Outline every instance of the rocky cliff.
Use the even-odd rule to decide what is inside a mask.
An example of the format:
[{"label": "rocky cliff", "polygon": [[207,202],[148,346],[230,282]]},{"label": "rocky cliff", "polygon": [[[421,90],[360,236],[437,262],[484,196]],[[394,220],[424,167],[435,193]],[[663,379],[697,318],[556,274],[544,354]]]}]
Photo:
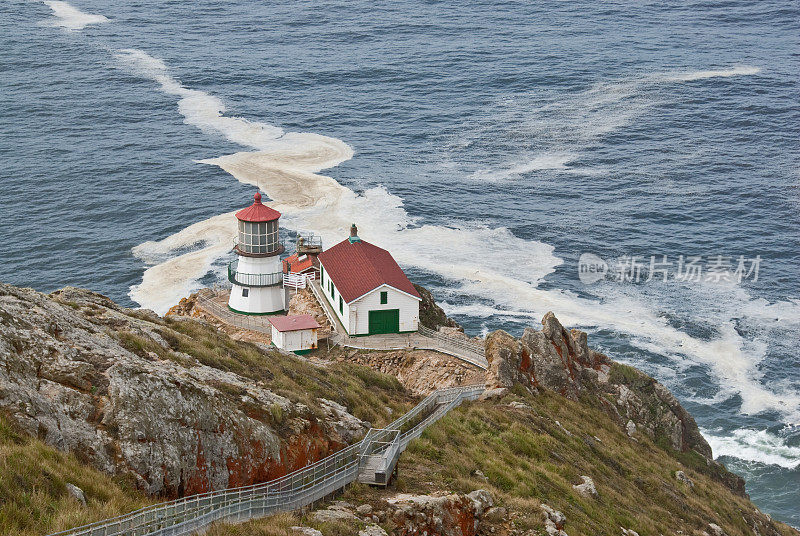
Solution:
[{"label": "rocky cliff", "polygon": [[[69,287],[50,295],[0,284],[0,409],[26,432],[106,472],[129,477],[146,493],[173,496],[248,484],[270,479],[302,466],[348,444],[370,425],[350,414],[342,404],[349,397],[359,397],[353,378],[326,379],[327,374],[287,356],[232,340],[205,324],[185,319],[162,319],[150,312],[123,309],[101,295]],[[373,401],[379,413],[387,405]]]},{"label": "rocky cliff", "polygon": [[661,383],[634,368],[612,361],[609,357],[590,348],[586,333],[576,329],[566,330],[551,311],[543,317],[541,330],[527,328],[518,340],[502,330],[490,334],[486,340],[486,355],[490,365],[486,375],[487,396],[501,395],[517,385],[533,393],[543,390],[553,391],[572,400],[585,402],[600,408],[614,420],[632,437],[639,433],[645,433],[651,440],[682,453],[693,451],[701,455],[706,461],[710,472],[737,494],[745,495],[744,481],[713,461],[711,448],[701,434],[694,419]]}]

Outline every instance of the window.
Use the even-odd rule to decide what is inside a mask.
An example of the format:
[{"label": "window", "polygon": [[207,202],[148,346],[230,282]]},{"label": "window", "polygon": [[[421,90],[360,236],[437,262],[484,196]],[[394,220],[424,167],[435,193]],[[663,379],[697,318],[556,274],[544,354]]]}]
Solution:
[{"label": "window", "polygon": [[243,288],[242,291],[242,296],[244,297],[248,297],[249,295],[249,289],[247,288]]},{"label": "window", "polygon": [[388,292],[386,291],[382,291],[380,294],[380,304],[387,304],[388,302]]},{"label": "window", "polygon": [[343,300],[341,296],[339,298],[339,307],[340,313],[344,314],[343,313]]},{"label": "window", "polygon": [[335,293],[334,290],[334,286],[332,282],[329,282],[330,292],[332,298],[333,298]]},{"label": "window", "polygon": [[324,283],[324,268],[321,264],[320,266],[320,282],[323,283]]},{"label": "window", "polygon": [[278,239],[278,222],[277,220],[269,222],[252,222],[238,221],[238,239],[240,249],[246,253],[271,253],[277,251],[280,246]]}]

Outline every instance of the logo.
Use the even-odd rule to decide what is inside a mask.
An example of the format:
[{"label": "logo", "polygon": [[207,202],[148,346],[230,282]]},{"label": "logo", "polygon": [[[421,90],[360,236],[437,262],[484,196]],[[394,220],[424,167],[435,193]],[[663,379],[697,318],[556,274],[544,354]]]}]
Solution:
[{"label": "logo", "polygon": [[608,265],[603,259],[596,255],[589,253],[582,253],[578,261],[578,275],[581,282],[588,285],[604,279],[608,270]]}]

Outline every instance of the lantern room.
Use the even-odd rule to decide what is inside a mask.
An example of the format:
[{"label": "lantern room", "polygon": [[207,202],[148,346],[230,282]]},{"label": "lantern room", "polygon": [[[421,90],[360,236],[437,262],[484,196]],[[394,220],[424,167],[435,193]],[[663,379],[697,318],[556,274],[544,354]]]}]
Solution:
[{"label": "lantern room", "polygon": [[238,238],[235,250],[239,255],[256,257],[261,256],[272,256],[282,254],[285,249],[278,239],[278,221],[281,214],[277,211],[263,204],[261,200],[261,195],[258,191],[254,196],[254,204],[236,213],[236,217],[238,221]]}]

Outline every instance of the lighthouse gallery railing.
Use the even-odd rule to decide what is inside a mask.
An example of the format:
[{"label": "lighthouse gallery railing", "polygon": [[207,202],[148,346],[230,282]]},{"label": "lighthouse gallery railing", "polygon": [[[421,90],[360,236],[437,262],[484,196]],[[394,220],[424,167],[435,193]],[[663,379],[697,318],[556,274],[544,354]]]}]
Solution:
[{"label": "lighthouse gallery railing", "polygon": [[482,385],[440,389],[432,393],[411,410],[384,429],[371,429],[363,440],[317,462],[273,481],[254,485],[200,494],[143,508],[125,515],[53,534],[50,536],[184,536],[203,530],[216,521],[243,521],[300,508],[320,499],[358,479],[360,470],[367,457],[383,456],[385,460],[382,470],[390,473],[400,454],[412,439],[419,437],[424,430],[464,400],[476,400],[485,389]]},{"label": "lighthouse gallery railing", "polygon": [[232,283],[245,286],[254,287],[261,287],[281,285],[283,281],[283,272],[278,272],[262,274],[242,273],[237,270],[238,265],[238,261],[232,261],[228,266],[228,280]]}]

